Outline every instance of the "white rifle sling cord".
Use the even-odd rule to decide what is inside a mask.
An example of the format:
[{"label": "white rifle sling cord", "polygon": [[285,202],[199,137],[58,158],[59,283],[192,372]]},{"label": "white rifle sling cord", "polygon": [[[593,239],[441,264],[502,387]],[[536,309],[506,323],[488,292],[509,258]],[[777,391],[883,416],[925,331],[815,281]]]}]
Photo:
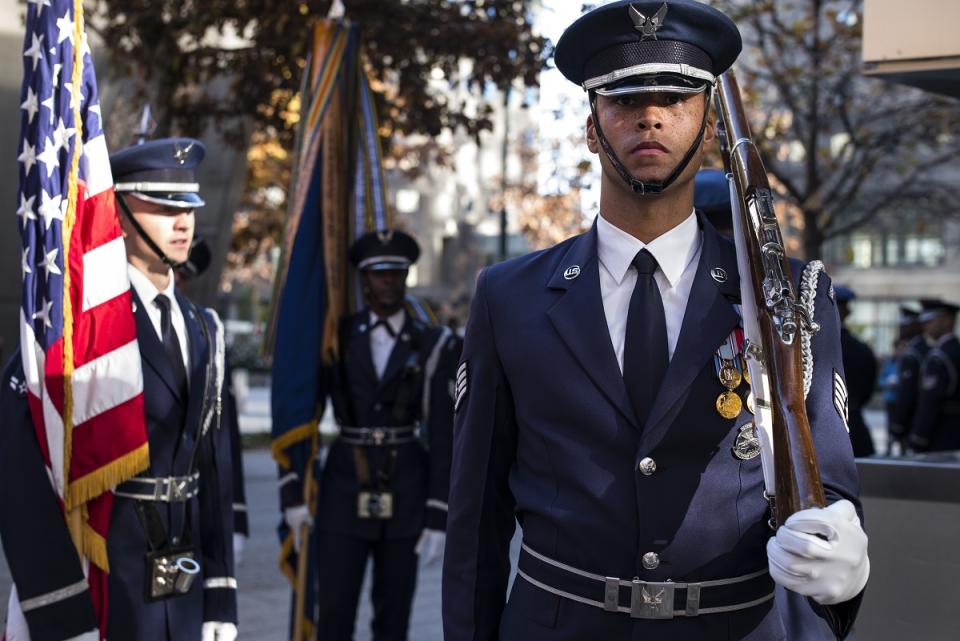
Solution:
[{"label": "white rifle sling cord", "polygon": [[425,366],[425,376],[423,386],[421,421],[421,439],[425,448],[429,449],[429,440],[425,432],[429,431],[428,421],[430,416],[429,412],[431,388],[432,380],[438,366],[441,352],[452,334],[451,330],[447,327],[443,325],[441,333],[432,349]]},{"label": "white rifle sling cord", "polygon": [[[810,324],[814,325],[815,313],[815,304],[820,274],[824,271],[824,264],[817,259],[807,264],[803,271],[800,283],[800,303],[806,311]],[[802,324],[801,329],[801,343],[804,395],[805,400],[809,393],[812,383],[814,364],[811,343],[812,336],[815,331],[812,327]]]},{"label": "white rifle sling cord", "polygon": [[214,358],[214,381],[216,396],[215,400],[214,411],[207,414],[204,418],[202,433],[206,435],[215,414],[217,418],[217,428],[219,429],[221,423],[220,419],[222,408],[222,393],[225,371],[225,342],[223,325],[217,313],[212,308],[205,308],[207,313],[215,325]]}]

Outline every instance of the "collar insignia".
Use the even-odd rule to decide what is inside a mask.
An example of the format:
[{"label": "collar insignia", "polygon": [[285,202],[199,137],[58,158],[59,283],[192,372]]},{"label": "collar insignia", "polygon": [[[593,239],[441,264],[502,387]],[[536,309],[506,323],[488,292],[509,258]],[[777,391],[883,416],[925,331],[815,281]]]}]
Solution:
[{"label": "collar insignia", "polygon": [[664,24],[668,10],[668,6],[665,2],[652,17],[648,17],[641,13],[634,5],[630,5],[629,13],[634,24],[634,28],[642,34],[641,41],[645,41],[650,39],[657,40],[656,33]]},{"label": "collar insignia", "polygon": [[566,269],[564,273],[564,278],[569,281],[577,278],[581,273],[581,269],[579,265],[575,265]]}]

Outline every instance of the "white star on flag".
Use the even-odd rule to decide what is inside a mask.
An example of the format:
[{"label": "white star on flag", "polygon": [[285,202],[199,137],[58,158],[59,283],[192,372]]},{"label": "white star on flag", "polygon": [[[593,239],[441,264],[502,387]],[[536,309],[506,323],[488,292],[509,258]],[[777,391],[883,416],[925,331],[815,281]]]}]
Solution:
[{"label": "white star on flag", "polygon": [[61,207],[62,197],[58,195],[52,198],[47,194],[46,190],[41,190],[41,203],[38,211],[45,221],[45,227],[48,231],[53,220],[58,220],[63,221],[64,215]]},{"label": "white star on flag", "polygon": [[43,151],[37,156],[37,160],[45,166],[47,170],[48,178],[52,175],[55,169],[59,168],[59,148],[49,136],[45,139]]},{"label": "white star on flag", "polygon": [[29,58],[33,58],[33,70],[35,72],[40,59],[44,56],[41,50],[44,35],[42,34],[38,37],[36,33],[32,34],[33,39],[31,46],[26,50],[24,52],[23,56]]},{"label": "white star on flag", "polygon": [[48,302],[44,299],[40,309],[33,314],[33,320],[41,319],[44,321],[44,325],[48,328],[52,328],[53,326],[49,316],[53,305],[52,301]]},{"label": "white star on flag", "polygon": [[47,276],[49,279],[50,274],[62,275],[62,272],[56,263],[56,259],[59,252],[59,248],[55,248],[46,253],[43,262],[38,266],[47,272]]},{"label": "white star on flag", "polygon": [[68,10],[63,17],[56,20],[56,24],[58,31],[58,38],[57,43],[58,45],[68,38],[73,45],[74,31],[74,26],[73,21]]},{"label": "white star on flag", "polygon": [[34,117],[39,110],[38,98],[32,87],[28,87],[26,100],[20,105],[21,109],[27,111],[28,117],[28,125],[31,124]]},{"label": "white star on flag", "polygon": [[53,72],[51,80],[51,86],[55,87],[59,82],[59,78],[63,65],[60,63],[55,63],[53,68]]},{"label": "white star on flag", "polygon": [[40,103],[43,107],[47,108],[49,115],[49,121],[52,126],[55,116],[54,107],[54,103],[55,95],[52,89],[50,96],[45,100]]},{"label": "white star on flag", "polygon": [[21,200],[20,205],[16,213],[21,218],[24,229],[27,225],[29,220],[36,220],[37,218],[33,209],[36,196],[32,195],[27,199],[24,194],[20,194],[20,198]]},{"label": "white star on flag", "polygon": [[48,7],[52,5],[50,5],[50,0],[26,0],[30,4],[34,4],[38,6],[38,16],[42,12],[44,7]]},{"label": "white star on flag", "polygon": [[28,256],[29,252],[29,248],[24,248],[22,255],[22,271],[23,275],[33,273],[29,263]]},{"label": "white star on flag", "polygon": [[69,150],[69,143],[76,133],[76,128],[65,128],[62,119],[61,119],[53,133],[53,141],[58,149],[65,149]]},{"label": "white star on flag", "polygon": [[[65,82],[63,86],[69,92],[71,96],[71,100],[75,99],[73,91],[73,83],[69,82]],[[82,104],[84,97],[83,91],[81,86],[79,94],[80,94],[80,100]]]},{"label": "white star on flag", "polygon": [[24,139],[24,147],[22,152],[18,157],[18,161],[24,164],[25,175],[28,175],[32,167],[37,161],[36,148]]}]

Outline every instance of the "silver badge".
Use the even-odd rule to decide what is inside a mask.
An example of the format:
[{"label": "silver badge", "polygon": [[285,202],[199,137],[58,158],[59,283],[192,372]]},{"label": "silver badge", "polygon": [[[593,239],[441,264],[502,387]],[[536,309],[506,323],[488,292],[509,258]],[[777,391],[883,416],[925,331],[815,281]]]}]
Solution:
[{"label": "silver badge", "polygon": [[756,458],[760,453],[760,444],[754,424],[751,422],[740,427],[733,448],[733,453],[738,459],[746,461]]},{"label": "silver badge", "polygon": [[719,283],[724,283],[728,280],[728,276],[727,272],[723,269],[719,267],[716,267],[711,270],[711,275],[714,280]]},{"label": "silver badge", "polygon": [[635,29],[642,34],[641,42],[650,39],[657,40],[656,33],[664,24],[668,10],[668,6],[665,2],[659,9],[654,16],[648,18],[643,14],[632,4],[629,12],[634,25]]},{"label": "silver badge", "polygon": [[181,146],[178,142],[174,144],[174,159],[181,165],[185,164],[189,157],[195,143],[191,142],[185,146]]},{"label": "silver badge", "polygon": [[456,384],[454,412],[458,411],[462,401],[466,394],[468,385],[467,376],[468,361],[463,361],[458,368]]},{"label": "silver badge", "polygon": [[376,232],[376,234],[378,239],[382,245],[388,245],[391,241],[394,234],[393,230],[380,230]]},{"label": "silver badge", "polygon": [[564,273],[564,278],[569,281],[574,279],[578,277],[581,273],[581,269],[579,265],[575,265],[566,269]]}]

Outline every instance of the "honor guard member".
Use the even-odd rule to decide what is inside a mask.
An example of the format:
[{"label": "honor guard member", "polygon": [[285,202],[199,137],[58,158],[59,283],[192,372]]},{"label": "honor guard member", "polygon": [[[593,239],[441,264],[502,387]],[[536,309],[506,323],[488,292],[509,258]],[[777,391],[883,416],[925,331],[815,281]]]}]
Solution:
[{"label": "honor guard member", "polygon": [[[368,559],[373,558],[372,600],[373,604],[372,638],[376,641],[406,640],[420,554],[428,563],[441,558],[445,534],[453,412],[454,373],[459,356],[459,343],[446,328],[430,326],[412,317],[404,310],[405,280],[420,251],[415,239],[402,232],[388,230],[365,234],[349,250],[349,260],[359,270],[368,307],[340,321],[340,360],[329,373],[333,382],[331,398],[340,433],[330,446],[319,481],[319,500],[315,522],[318,554],[318,641],[350,641],[353,637],[358,601]],[[281,494],[287,524],[297,533],[307,516],[298,482],[292,481],[283,484]]]},{"label": "honor guard member", "polygon": [[[249,536],[249,521],[247,512],[242,454],[242,441],[240,433],[235,389],[233,383],[232,368],[229,362],[225,360],[226,369],[224,374],[225,390],[225,400],[223,410],[222,423],[229,431],[230,437],[233,499],[233,545],[235,566],[241,563],[245,543]],[[177,287],[184,287],[190,280],[202,276],[208,269],[212,261],[212,253],[205,239],[195,235],[192,243],[187,260],[176,269]]]},{"label": "honor guard member", "polygon": [[916,412],[909,437],[909,446],[920,452],[960,450],[960,382],[957,377],[960,372],[960,343],[955,333],[956,319],[960,307],[951,303],[942,302],[926,310],[920,318],[924,325],[924,332],[933,342],[922,363]]},{"label": "honor guard member", "polygon": [[[445,641],[599,639],[614,641],[784,639],[784,624],[774,601],[774,582],[805,596],[840,638],[849,631],[868,573],[865,537],[857,513],[857,476],[846,426],[846,409],[837,312],[826,276],[801,289],[813,296],[813,316],[822,329],[811,338],[812,376],[807,408],[829,508],[802,510],[773,533],[750,409],[755,409],[743,371],[743,345],[738,312],[739,280],[734,246],[693,210],[693,177],[715,132],[709,113],[712,82],[734,62],[742,46],[739,32],[729,17],[699,2],[612,2],[585,14],[565,31],[554,52],[558,69],[588,92],[587,144],[602,162],[600,214],[591,230],[551,248],[487,268],[479,275],[459,369],[443,592]],[[517,574],[508,597],[509,552],[517,519],[523,534]],[[792,272],[798,281],[804,266],[795,261]]]},{"label": "honor guard member", "polygon": [[910,342],[917,336],[922,334],[922,327],[918,320],[919,312],[911,307],[901,306],[899,310],[898,329],[893,348],[893,352],[883,364],[879,377],[879,383],[882,388],[887,419],[888,441],[886,451],[886,456],[893,456],[896,449],[899,453],[904,453],[906,448],[907,428],[897,423],[897,411],[900,382],[900,362],[909,347]]},{"label": "honor guard member", "polygon": [[845,286],[835,285],[835,295],[841,323],[841,349],[847,388],[848,410],[848,423],[854,456],[859,457],[873,456],[875,448],[869,428],[863,416],[863,409],[869,402],[875,390],[877,379],[877,362],[872,350],[867,344],[857,338],[845,325],[850,313],[850,304],[857,297],[853,290]]},{"label": "honor guard member", "polygon": [[898,361],[898,382],[896,403],[894,413],[893,428],[900,440],[906,441],[913,424],[917,408],[917,400],[919,396],[921,368],[931,346],[931,341],[924,331],[924,323],[919,319],[939,306],[941,302],[937,299],[920,299],[921,311],[906,348]]},{"label": "honor guard member", "polygon": [[[110,157],[126,250],[143,377],[150,469],[116,488],[107,545],[110,570],[106,639],[137,641],[233,641],[237,634],[236,582],[233,575],[231,491],[229,431],[221,426],[223,359],[222,325],[214,312],[191,303],[174,286],[174,269],[186,260],[194,231],[194,210],[203,205],[194,172],[205,154],[202,144],[192,139],[160,139],[122,150]],[[5,422],[0,484],[18,488],[17,494],[5,494],[2,537],[14,580],[22,593],[54,595],[25,612],[32,641],[59,641],[76,635],[52,633],[48,620],[59,598],[68,598],[81,567],[46,475],[24,395],[8,382],[23,380],[19,354],[5,372],[2,403]],[[78,620],[92,617],[92,604],[80,602],[71,604]],[[37,567],[49,567],[52,557],[63,572],[36,572]]]}]

